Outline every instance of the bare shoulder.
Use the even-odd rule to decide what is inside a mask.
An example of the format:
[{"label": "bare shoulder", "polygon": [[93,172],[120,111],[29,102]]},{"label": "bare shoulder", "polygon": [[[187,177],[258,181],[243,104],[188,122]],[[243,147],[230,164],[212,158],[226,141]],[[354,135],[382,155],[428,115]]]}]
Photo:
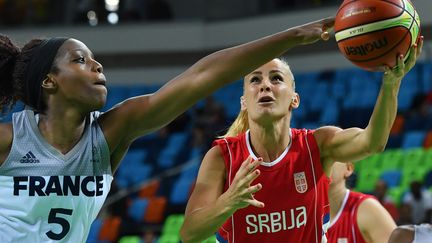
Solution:
[{"label": "bare shoulder", "polygon": [[358,210],[358,217],[359,221],[363,220],[365,224],[369,223],[374,220],[381,219],[385,218],[385,216],[388,216],[391,220],[391,217],[385,209],[380,203],[379,201],[374,198],[367,198],[367,199],[360,203]]},{"label": "bare shoulder", "polygon": [[12,124],[10,123],[3,123],[5,124],[0,124],[0,164],[2,164],[5,160],[9,153],[11,148],[13,137],[13,133]]},{"label": "bare shoulder", "polygon": [[319,145],[323,144],[327,140],[331,138],[336,133],[342,130],[341,128],[334,126],[324,126],[319,128],[314,132],[314,136],[318,144]]},{"label": "bare shoulder", "polygon": [[201,167],[206,170],[219,170],[223,171],[225,170],[225,166],[223,157],[221,149],[217,146],[213,146],[206,154],[204,157]]},{"label": "bare shoulder", "polygon": [[[136,126],[138,119],[140,123],[145,124],[150,120],[146,118],[137,117],[137,114],[144,113],[148,110],[149,96],[145,95],[128,99],[116,105],[105,112],[98,118],[98,122],[100,125],[110,147],[110,150],[113,151],[124,143],[130,143],[139,135],[143,136],[147,132],[142,127]],[[152,130],[148,129],[147,133]]]},{"label": "bare shoulder", "polygon": [[380,203],[379,201],[374,198],[368,198],[360,203],[357,214],[357,222],[360,230],[364,238],[369,242],[387,242],[392,232],[396,227],[396,225],[393,219],[390,215]]},{"label": "bare shoulder", "polygon": [[218,146],[214,146],[207,152],[201,164],[198,174],[197,180],[193,191],[187,205],[185,213],[187,215],[191,213],[197,209],[216,201],[219,196],[223,193],[225,182],[225,166],[223,161],[223,157],[220,149]]}]

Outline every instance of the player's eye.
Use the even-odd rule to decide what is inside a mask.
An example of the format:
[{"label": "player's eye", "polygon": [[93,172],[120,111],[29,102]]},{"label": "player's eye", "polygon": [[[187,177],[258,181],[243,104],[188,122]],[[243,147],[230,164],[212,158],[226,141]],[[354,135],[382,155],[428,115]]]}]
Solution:
[{"label": "player's eye", "polygon": [[75,61],[73,62],[81,63],[85,63],[86,59],[85,61],[85,57],[82,57],[82,56],[73,60]]},{"label": "player's eye", "polygon": [[282,76],[280,75],[275,75],[270,79],[273,81],[284,81]]},{"label": "player's eye", "polygon": [[250,83],[255,83],[260,81],[261,80],[257,77],[253,77],[250,79]]}]

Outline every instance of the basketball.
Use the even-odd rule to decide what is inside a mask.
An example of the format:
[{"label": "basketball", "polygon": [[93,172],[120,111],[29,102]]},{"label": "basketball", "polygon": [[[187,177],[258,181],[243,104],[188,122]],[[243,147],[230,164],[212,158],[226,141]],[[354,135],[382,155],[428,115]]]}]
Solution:
[{"label": "basketball", "polygon": [[393,67],[397,65],[397,56],[403,53],[405,62],[409,55],[410,47],[415,44],[419,36],[420,28],[420,19],[412,3],[408,0],[345,0],[340,7],[336,15],[334,28],[335,36],[339,49],[348,60],[359,67],[369,71],[383,71],[385,66]]}]

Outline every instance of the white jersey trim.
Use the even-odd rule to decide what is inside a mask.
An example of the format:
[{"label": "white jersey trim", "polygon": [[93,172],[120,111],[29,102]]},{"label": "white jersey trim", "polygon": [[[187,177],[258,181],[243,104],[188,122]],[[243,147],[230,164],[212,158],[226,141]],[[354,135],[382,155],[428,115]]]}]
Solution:
[{"label": "white jersey trim", "polygon": [[317,189],[316,177],[315,173],[314,164],[311,151],[310,148],[307,137],[307,133],[306,131],[305,140],[310,158],[310,162],[311,164],[313,177],[314,185],[314,189],[315,197],[314,201],[315,205],[314,209],[314,218],[316,242],[318,243],[319,242],[318,233],[318,225],[316,213],[317,213],[317,198],[318,194]]},{"label": "white jersey trim", "polygon": [[330,221],[329,229],[338,221],[346,205],[348,198],[349,198],[350,190],[349,191],[347,188],[346,193],[342,202],[341,206],[338,211],[334,219]]},{"label": "white jersey trim", "polygon": [[[229,153],[230,159],[230,167],[228,181],[229,179],[229,186],[231,186],[231,182],[232,168],[233,165],[231,149],[230,149],[228,141],[225,138],[224,140],[225,142]],[[231,217],[232,229],[232,235],[233,243],[234,243],[234,236],[235,232],[234,225],[234,213]],[[227,234],[228,242],[230,242],[230,236],[231,235]],[[222,228],[223,230],[223,227]]]},{"label": "white jersey trim", "polygon": [[[266,161],[261,162],[261,165],[268,167],[271,167],[279,163],[285,157],[289,150],[291,146],[292,142],[292,133],[290,128],[289,130],[289,134],[290,140],[288,145],[283,152],[278,158],[273,161],[269,162],[264,162]],[[250,141],[250,132],[248,129],[245,134],[245,137],[247,148],[249,152],[249,153],[254,160],[256,160],[259,158],[254,154]]]}]

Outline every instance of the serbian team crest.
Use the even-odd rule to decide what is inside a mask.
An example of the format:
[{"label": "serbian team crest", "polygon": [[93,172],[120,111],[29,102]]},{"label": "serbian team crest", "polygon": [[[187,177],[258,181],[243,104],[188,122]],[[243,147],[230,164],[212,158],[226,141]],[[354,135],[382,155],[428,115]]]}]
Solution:
[{"label": "serbian team crest", "polygon": [[300,193],[304,193],[306,192],[308,188],[306,179],[305,172],[301,172],[297,173],[294,173],[294,179],[296,191]]}]

